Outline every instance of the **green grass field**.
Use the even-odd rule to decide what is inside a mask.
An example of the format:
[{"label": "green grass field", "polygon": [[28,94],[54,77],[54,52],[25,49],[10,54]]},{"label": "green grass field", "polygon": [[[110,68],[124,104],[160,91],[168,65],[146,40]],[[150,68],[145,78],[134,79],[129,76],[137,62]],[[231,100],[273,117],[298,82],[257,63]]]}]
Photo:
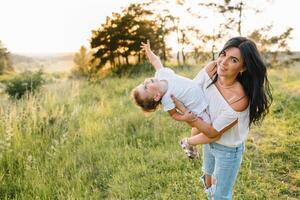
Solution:
[{"label": "green grass field", "polygon": [[[12,101],[2,94],[0,102],[0,199],[150,199],[170,199],[174,200],[189,199],[205,199],[205,194],[197,179],[201,173],[201,160],[191,161],[187,159],[178,144],[180,139],[188,135],[190,129],[186,124],[174,121],[165,113],[161,111],[145,116],[132,102],[130,98],[130,90],[146,76],[135,78],[108,78],[96,84],[91,84],[87,82],[70,80],[47,84],[40,93],[19,101]],[[248,138],[243,162],[234,191],[234,199],[252,200],[257,199],[300,199],[300,122],[300,67],[288,69],[270,71],[270,77],[273,87],[274,101],[269,114],[261,125],[252,128]],[[182,69],[178,72],[191,78],[195,75],[199,68]]]}]

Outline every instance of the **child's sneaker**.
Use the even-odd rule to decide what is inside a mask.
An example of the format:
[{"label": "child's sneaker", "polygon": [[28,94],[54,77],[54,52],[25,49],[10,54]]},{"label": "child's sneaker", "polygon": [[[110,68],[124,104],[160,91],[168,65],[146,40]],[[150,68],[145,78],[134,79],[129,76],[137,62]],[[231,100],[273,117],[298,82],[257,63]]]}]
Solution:
[{"label": "child's sneaker", "polygon": [[181,140],[180,144],[182,148],[186,154],[190,159],[194,159],[198,157],[198,153],[196,147],[193,146],[188,144],[188,138],[185,138]]}]

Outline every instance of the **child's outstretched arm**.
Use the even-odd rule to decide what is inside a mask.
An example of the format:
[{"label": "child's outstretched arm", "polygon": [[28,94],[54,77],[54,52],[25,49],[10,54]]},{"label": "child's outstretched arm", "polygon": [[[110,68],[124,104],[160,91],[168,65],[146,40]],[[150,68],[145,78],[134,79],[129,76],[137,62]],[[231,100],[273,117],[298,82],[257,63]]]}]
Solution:
[{"label": "child's outstretched arm", "polygon": [[161,62],[159,57],[153,53],[150,47],[150,43],[148,39],[147,41],[147,44],[143,43],[142,41],[141,46],[141,47],[145,52],[150,62],[154,67],[156,71],[157,71],[162,68],[163,68],[163,66]]}]

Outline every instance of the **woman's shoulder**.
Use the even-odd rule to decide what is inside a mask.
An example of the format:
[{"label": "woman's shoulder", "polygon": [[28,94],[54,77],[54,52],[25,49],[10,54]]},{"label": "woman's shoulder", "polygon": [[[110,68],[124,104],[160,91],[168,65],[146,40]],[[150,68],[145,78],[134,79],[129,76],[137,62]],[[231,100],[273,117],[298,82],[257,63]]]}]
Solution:
[{"label": "woman's shoulder", "polygon": [[244,96],[241,100],[240,98],[240,101],[233,104],[231,104],[231,108],[235,111],[238,112],[242,112],[246,110],[249,104],[249,102],[248,97]]},{"label": "woman's shoulder", "polygon": [[241,112],[248,108],[249,102],[249,101],[248,97],[245,92],[243,87],[239,82],[236,87],[234,93],[235,93],[235,97],[230,103],[230,107],[231,105],[232,109],[238,112]]}]

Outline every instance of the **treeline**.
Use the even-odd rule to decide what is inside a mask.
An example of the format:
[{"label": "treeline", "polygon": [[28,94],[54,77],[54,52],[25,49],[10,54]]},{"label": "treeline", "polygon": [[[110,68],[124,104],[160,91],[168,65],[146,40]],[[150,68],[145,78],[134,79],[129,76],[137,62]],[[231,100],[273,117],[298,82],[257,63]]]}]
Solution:
[{"label": "treeline", "polygon": [[2,75],[6,73],[12,72],[13,70],[12,64],[9,56],[9,52],[8,52],[7,48],[5,48],[0,39],[0,75]]},{"label": "treeline", "polygon": [[[90,77],[100,72],[102,69],[122,72],[125,70],[116,70],[141,63],[144,60],[140,50],[140,44],[148,39],[151,41],[152,50],[160,56],[164,63],[172,58],[171,51],[171,47],[167,45],[167,41],[171,35],[176,36],[177,46],[177,53],[176,55],[177,65],[185,65],[187,60],[191,58],[197,62],[209,59],[214,59],[217,52],[221,47],[221,45],[233,35],[240,35],[248,37],[254,40],[263,54],[267,63],[271,67],[279,67],[288,65],[298,59],[289,56],[291,53],[289,49],[288,42],[291,36],[293,30],[291,27],[277,35],[269,35],[272,29],[272,25],[266,25],[256,30],[246,33],[244,30],[244,25],[247,19],[244,14],[263,12],[259,9],[264,6],[260,5],[258,9],[244,0],[205,1],[207,3],[195,3],[192,5],[183,0],[172,1],[162,0],[152,0],[145,3],[139,3],[131,4],[119,13],[112,13],[98,29],[92,31],[92,35],[90,39],[90,50],[82,46],[80,50],[75,56],[74,61],[77,67],[74,70],[74,74]],[[209,34],[205,33],[206,27],[197,26],[185,23],[183,19],[188,18],[195,23],[207,20],[208,16],[213,16],[221,20],[218,25],[213,25],[213,32]],[[287,56],[280,57],[279,52],[287,52]],[[208,11],[206,15],[201,13],[204,10]]]}]

